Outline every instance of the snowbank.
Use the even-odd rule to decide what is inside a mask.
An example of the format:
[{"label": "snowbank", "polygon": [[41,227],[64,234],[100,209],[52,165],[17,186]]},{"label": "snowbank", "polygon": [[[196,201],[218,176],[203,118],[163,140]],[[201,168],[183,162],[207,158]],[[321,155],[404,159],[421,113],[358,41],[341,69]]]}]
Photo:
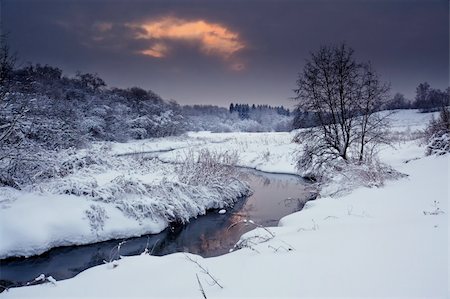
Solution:
[{"label": "snowbank", "polygon": [[[345,197],[337,198],[323,198],[309,203],[305,209],[282,219],[279,227],[268,228],[276,236],[268,241],[220,257],[204,259],[198,256],[188,255],[222,284],[223,290],[195,263],[191,261],[182,253],[159,257],[145,255],[121,258],[115,266],[103,265],[86,270],[74,278],[56,283],[12,289],[2,294],[6,298],[120,297],[125,298],[149,296],[156,297],[201,298],[196,274],[208,298],[289,297],[370,297],[445,298],[448,294],[448,189],[450,156],[428,157],[405,162],[405,156],[423,155],[423,148],[411,142],[383,156],[384,161],[396,166],[409,177],[389,182],[382,188],[360,188]],[[266,233],[262,228],[245,234],[241,240]]]},{"label": "snowbank", "polygon": [[[125,238],[160,232],[171,222],[188,222],[190,218],[205,214],[207,210],[227,207],[250,192],[250,187],[244,182],[233,177],[233,172],[219,177],[212,174],[205,180],[195,183],[183,182],[174,165],[163,163],[156,159],[147,159],[137,156],[114,156],[103,147],[101,151],[87,151],[83,150],[65,158],[60,168],[53,171],[60,175],[37,185],[28,187],[21,191],[9,188],[0,188],[0,259],[15,256],[28,256],[40,254],[54,247],[87,244],[107,240]],[[201,167],[197,167],[193,172],[202,172]]]},{"label": "snowbank", "polygon": [[[85,197],[62,195],[46,193],[33,193],[14,190],[9,190],[8,194],[2,189],[2,197],[8,200],[2,200],[2,207],[0,211],[0,258],[15,256],[29,256],[42,253],[54,247],[85,244],[107,240],[160,232],[167,226],[167,222],[162,219],[144,219],[140,221],[128,217],[113,205],[94,201]],[[87,211],[92,210],[91,205],[102,208],[106,217],[103,227],[95,229],[88,217]]]}]

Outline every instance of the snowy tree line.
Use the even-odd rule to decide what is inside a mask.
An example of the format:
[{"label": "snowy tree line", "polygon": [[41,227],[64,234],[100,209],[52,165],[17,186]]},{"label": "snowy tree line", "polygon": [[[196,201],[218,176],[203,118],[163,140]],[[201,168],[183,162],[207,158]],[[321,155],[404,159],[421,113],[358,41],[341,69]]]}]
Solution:
[{"label": "snowy tree line", "polygon": [[449,104],[450,88],[443,90],[432,88],[427,82],[423,82],[418,85],[416,89],[416,94],[414,99],[412,100],[407,99],[404,95],[400,93],[396,93],[393,98],[388,101],[383,108],[387,110],[402,109],[418,109],[422,112],[428,112],[439,111],[441,107],[448,106]]},{"label": "snowy tree line", "polygon": [[136,87],[124,89],[107,87],[104,81],[96,75],[79,73],[72,77],[64,76],[61,69],[46,65],[30,65],[20,68],[15,67],[16,59],[2,35],[0,51],[0,184],[18,188],[22,185],[32,183],[50,176],[49,169],[55,169],[57,163],[56,158],[61,151],[83,147],[93,141],[105,140],[122,141],[179,134],[184,131],[184,119],[179,105],[175,102],[165,101],[153,92]]},{"label": "snowy tree line", "polygon": [[[204,105],[182,106],[182,113],[186,120],[188,130],[195,131],[230,132],[236,131],[249,132],[292,131],[292,118],[289,114],[289,111],[283,107],[271,107],[266,105],[250,106],[247,104],[235,105],[231,103],[230,110],[225,108],[211,105]],[[283,109],[281,114],[281,109]]]},{"label": "snowy tree line", "polygon": [[439,89],[432,88],[427,82],[425,82],[418,85],[416,89],[416,95],[414,100],[411,104],[410,108],[415,109],[419,109],[423,112],[428,112],[437,111],[441,110],[441,108],[449,105],[450,87],[443,91]]},{"label": "snowy tree line", "polygon": [[51,176],[49,169],[59,168],[55,159],[61,152],[84,147],[95,141],[126,141],[132,139],[139,139],[177,135],[187,131],[209,130],[217,132],[240,131],[287,131],[291,129],[291,118],[268,110],[243,120],[235,113],[229,113],[227,109],[214,106],[181,106],[173,101],[166,101],[152,91],[137,87],[127,88],[110,88],[97,74],[79,73],[71,77],[63,75],[62,69],[46,65],[29,65],[19,68],[15,67],[16,58],[11,53],[6,43],[2,42],[0,57],[0,184],[19,188],[23,185],[36,182]]},{"label": "snowy tree line", "polygon": [[93,141],[103,140],[120,141],[172,135],[182,133],[184,120],[180,112],[180,106],[173,102],[167,102],[151,91],[147,91],[136,87],[125,89],[107,88],[103,80],[96,75],[80,73],[73,77],[63,76],[60,69],[48,66],[30,65],[23,68],[10,70],[3,78],[0,115],[0,160],[2,172],[0,180],[3,184],[14,185],[16,175],[39,172],[39,165],[45,165],[47,158],[53,156],[55,152],[73,147],[80,148]]},{"label": "snowy tree line", "polygon": [[276,113],[280,115],[289,116],[290,116],[290,110],[285,108],[281,105],[282,106],[275,106],[275,107],[268,105],[256,105],[254,104],[251,106],[248,104],[231,103],[229,109],[230,113],[232,113],[237,112],[241,119],[246,119],[250,118],[253,114],[272,113],[270,114]]},{"label": "snowy tree line", "polygon": [[179,105],[173,102],[167,102],[151,91],[147,91],[137,87],[125,89],[113,88],[106,88],[102,79],[95,75],[89,74],[79,74],[71,78],[63,76],[60,69],[48,66],[32,65],[13,71],[9,74],[8,83],[3,86],[1,125],[5,126],[18,116],[22,121],[15,123],[14,132],[10,132],[9,137],[24,138],[41,143],[44,147],[63,148],[71,146],[79,146],[88,141],[97,140],[108,140],[123,141],[129,139],[138,139],[171,135],[181,132],[183,123]]}]

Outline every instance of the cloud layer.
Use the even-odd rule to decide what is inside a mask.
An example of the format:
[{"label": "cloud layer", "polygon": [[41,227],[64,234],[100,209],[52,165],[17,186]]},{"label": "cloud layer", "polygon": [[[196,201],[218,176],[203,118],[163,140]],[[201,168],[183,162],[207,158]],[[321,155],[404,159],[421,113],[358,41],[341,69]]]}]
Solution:
[{"label": "cloud layer", "polygon": [[362,1],[356,0],[322,1],[281,1],[275,0],[253,1],[193,0],[171,1],[138,1],[116,0],[113,6],[107,1],[14,0],[4,2],[2,7],[4,32],[8,32],[11,48],[18,53],[21,63],[32,62],[59,66],[69,75],[78,71],[99,73],[110,85],[125,87],[136,85],[153,90],[166,98],[172,98],[183,103],[216,103],[227,106],[232,101],[257,103],[293,105],[292,97],[298,72],[302,69],[305,59],[321,45],[346,42],[355,49],[358,59],[372,61],[384,80],[391,81],[393,93],[398,91],[413,99],[416,85],[425,80],[437,88],[448,87],[448,0],[417,0],[405,5],[405,1]]},{"label": "cloud layer", "polygon": [[241,39],[238,33],[231,30],[223,25],[206,21],[201,19],[195,20],[187,20],[171,16],[140,23],[127,24],[127,26],[135,30],[136,34],[134,38],[147,41],[151,44],[145,49],[138,53],[156,58],[163,58],[169,56],[171,46],[175,43],[189,43],[197,47],[202,54],[217,56],[227,61],[230,61],[231,69],[236,70],[242,70],[244,67],[242,63],[234,61],[235,54],[246,47],[245,43]]}]

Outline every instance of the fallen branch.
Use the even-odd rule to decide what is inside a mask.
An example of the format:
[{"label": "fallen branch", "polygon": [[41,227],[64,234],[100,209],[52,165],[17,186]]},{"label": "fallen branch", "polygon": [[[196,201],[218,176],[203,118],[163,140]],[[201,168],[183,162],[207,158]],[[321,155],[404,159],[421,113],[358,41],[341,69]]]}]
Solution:
[{"label": "fallen branch", "polygon": [[200,281],[197,272],[196,274],[197,282],[198,282],[200,289],[200,290],[202,294],[204,299],[207,299],[207,297],[203,287]]},{"label": "fallen branch", "polygon": [[202,272],[210,277],[213,281],[214,282],[213,285],[215,284],[219,286],[222,290],[223,288],[223,287],[218,281],[209,271],[209,270],[204,267],[197,261],[191,258],[189,255],[185,254],[185,257],[190,261],[197,265],[202,271]]}]

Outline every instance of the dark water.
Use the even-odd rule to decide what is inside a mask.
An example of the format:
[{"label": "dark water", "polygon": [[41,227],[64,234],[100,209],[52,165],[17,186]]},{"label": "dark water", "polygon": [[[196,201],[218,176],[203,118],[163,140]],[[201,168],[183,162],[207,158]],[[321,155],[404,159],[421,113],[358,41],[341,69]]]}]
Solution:
[{"label": "dark water", "polygon": [[[242,234],[254,228],[254,226],[247,226],[240,224],[228,229],[231,224],[247,219],[266,226],[276,226],[281,217],[302,209],[305,202],[312,198],[313,194],[305,181],[297,176],[278,174],[271,174],[249,170],[246,172],[246,179],[250,184],[254,192],[252,196],[239,200],[233,208],[228,208],[225,214],[219,214],[217,209],[210,211],[205,215],[192,220],[188,225],[170,227],[159,234],[121,240],[114,240],[89,245],[55,248],[42,255],[28,258],[0,260],[0,285],[21,285],[32,280],[41,274],[50,275],[58,280],[70,278],[84,270],[110,260],[117,259],[119,255],[139,255],[147,248],[154,255],[164,255],[176,252],[190,252],[206,257],[217,256],[228,252],[239,239]],[[120,247],[120,253],[117,252],[117,246],[121,241],[126,241]]]}]

